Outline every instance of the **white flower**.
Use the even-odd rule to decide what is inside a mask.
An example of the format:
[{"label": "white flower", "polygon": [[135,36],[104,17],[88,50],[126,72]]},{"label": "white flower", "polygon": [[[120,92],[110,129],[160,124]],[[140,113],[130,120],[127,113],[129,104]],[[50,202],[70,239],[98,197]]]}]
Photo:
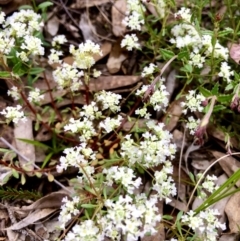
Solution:
[{"label": "white flower", "polygon": [[72,200],[68,200],[68,198],[66,197],[62,199],[63,204],[64,203],[61,207],[61,211],[59,215],[58,220],[59,220],[61,224],[61,228],[64,228],[66,223],[71,219],[74,214],[74,216],[80,213],[79,207],[78,209],[77,207],[78,203],[79,205],[80,199],[79,197],[73,197],[73,199]]},{"label": "white flower", "polygon": [[140,44],[138,43],[138,39],[136,35],[137,34],[130,34],[132,35],[127,34],[124,38],[121,43],[121,47],[124,48],[122,47],[126,47],[127,50],[132,51],[133,48],[140,48]]},{"label": "white flower", "polygon": [[33,102],[37,103],[44,99],[44,95],[40,93],[40,89],[36,88],[35,89],[29,92],[29,94],[28,98],[29,102]]},{"label": "white flower", "polygon": [[89,105],[85,105],[81,108],[84,110],[80,112],[80,116],[83,117],[85,116],[86,117],[90,120],[99,119],[101,117],[102,113],[99,109],[96,104],[96,102],[92,101]]},{"label": "white flower", "polygon": [[150,62],[149,66],[145,66],[143,69],[141,76],[144,77],[151,75],[152,75],[157,67],[155,64],[151,63]]},{"label": "white flower", "polygon": [[53,72],[53,78],[54,80],[57,84],[57,88],[61,90],[67,87],[69,88],[70,86],[71,91],[78,91],[80,86],[82,85],[82,82],[80,78],[81,77],[84,75],[83,71],[78,71],[78,69],[66,63],[64,63],[54,71]]},{"label": "white flower", "polygon": [[63,52],[62,51],[58,51],[54,49],[49,50],[51,51],[51,53],[48,57],[48,63],[51,64],[55,63],[59,63],[63,62],[58,58],[63,55]]},{"label": "white flower", "polygon": [[142,15],[135,11],[133,11],[129,16],[125,17],[125,20],[124,18],[123,23],[127,26],[132,30],[136,30],[140,31],[141,29],[141,25],[144,24],[144,18],[143,20]]},{"label": "white flower", "polygon": [[226,63],[228,62],[222,62],[221,64],[220,73],[219,71],[218,76],[223,77],[228,83],[232,80],[229,78],[235,74],[233,73],[235,72],[231,71],[231,67]]},{"label": "white flower", "polygon": [[65,36],[66,35],[58,35],[54,37],[51,44],[52,44],[53,48],[54,47],[58,45],[61,45],[67,42],[67,40]]},{"label": "white flower", "polygon": [[84,43],[79,44],[78,49],[74,49],[76,48],[72,45],[71,44],[69,52],[74,55],[73,56],[75,61],[74,61],[73,65],[78,68],[83,69],[88,69],[94,65],[95,64],[95,60],[93,55],[96,54],[101,56],[102,54],[102,52],[99,45],[94,43],[90,40],[88,40]]},{"label": "white flower", "polygon": [[202,57],[201,54],[197,53],[191,52],[190,57],[191,61],[190,59],[189,64],[190,64],[199,68],[202,68],[205,61],[205,57]]},{"label": "white flower", "polygon": [[112,92],[103,90],[103,91],[98,92],[94,97],[96,101],[101,103],[102,105],[102,110],[106,110],[109,109],[113,112],[115,113],[121,110],[119,105],[122,98],[122,96],[118,94],[116,94]]},{"label": "white flower", "polygon": [[6,15],[2,10],[0,13],[0,24],[3,24],[4,20],[5,22],[5,17]]},{"label": "white flower", "polygon": [[184,114],[186,114],[188,109],[192,112],[197,111],[202,112],[204,108],[202,105],[202,101],[206,100],[205,99],[205,98],[202,94],[198,94],[196,95],[195,91],[191,90],[187,96],[186,94],[186,102],[182,102],[181,105],[182,107],[186,107],[185,108],[183,111]]},{"label": "white flower", "polygon": [[21,111],[19,111],[23,108],[19,105],[15,106],[17,107],[7,107],[2,111],[0,113],[1,114],[5,116],[6,120],[8,123],[12,121],[17,124],[19,120],[24,121],[26,121],[26,117],[25,117],[23,112]]},{"label": "white flower", "polygon": [[113,166],[108,169],[104,169],[103,173],[106,174],[106,179],[107,185],[112,186],[114,181],[115,182],[118,184],[121,183],[126,189],[129,194],[132,194],[134,190],[134,189],[139,187],[141,183],[141,178],[136,178],[136,176],[131,168],[125,167],[121,167]]},{"label": "white flower", "polygon": [[187,121],[186,128],[188,128],[190,130],[190,134],[193,135],[194,135],[196,130],[200,123],[200,119],[197,119],[197,120],[193,118],[195,117],[191,116],[189,117],[188,118],[188,123]]},{"label": "white flower", "polygon": [[99,78],[97,77],[101,76],[101,71],[99,71],[95,69],[93,69],[93,77],[95,78]]},{"label": "white flower", "polygon": [[191,20],[191,15],[192,17],[190,10],[190,9],[182,7],[178,12],[173,15],[175,16],[173,17],[178,18],[178,16],[181,16],[181,19],[186,20],[184,21],[190,22]]},{"label": "white flower", "polygon": [[27,35],[28,36],[24,36],[24,41],[21,46],[21,49],[26,50],[28,51],[28,55],[44,55],[44,49],[41,45],[42,43],[40,39],[36,37]]},{"label": "white flower", "polygon": [[15,86],[14,86],[10,89],[12,90],[8,90],[7,94],[13,98],[15,100],[19,100],[20,98],[20,96],[18,88]]},{"label": "white flower", "polygon": [[108,117],[103,121],[99,123],[99,127],[103,128],[107,133],[109,133],[115,129],[115,128],[120,126],[121,124],[122,118],[123,120],[122,116],[118,115],[117,119],[112,118]]}]

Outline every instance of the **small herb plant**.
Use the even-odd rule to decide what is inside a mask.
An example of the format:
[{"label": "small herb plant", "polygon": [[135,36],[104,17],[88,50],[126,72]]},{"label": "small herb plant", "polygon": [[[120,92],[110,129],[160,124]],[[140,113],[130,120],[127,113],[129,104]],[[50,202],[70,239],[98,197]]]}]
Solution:
[{"label": "small herb plant", "polygon": [[[98,241],[106,239],[131,241],[147,235],[155,235],[162,221],[171,232],[168,240],[217,240],[217,229],[225,230],[225,224],[218,222],[218,210],[205,208],[224,197],[223,190],[233,183],[226,182],[220,189],[214,182],[217,177],[207,175],[201,185],[197,183],[198,195],[205,202],[196,210],[191,210],[186,213],[180,211],[174,223],[169,215],[160,214],[157,205],[159,201],[171,202],[171,198],[177,196],[177,186],[173,178],[173,163],[178,148],[172,141],[172,134],[164,128],[164,123],[151,119],[152,114],[162,111],[166,116],[169,103],[169,94],[165,87],[164,70],[170,65],[176,69],[181,88],[175,98],[185,98],[181,103],[183,120],[186,128],[199,144],[204,144],[207,125],[212,123],[222,129],[226,136],[227,151],[231,152],[230,136],[239,137],[237,124],[239,109],[239,76],[236,63],[230,59],[228,46],[236,42],[239,36],[239,15],[234,7],[235,1],[226,1],[226,15],[219,15],[212,6],[210,1],[193,1],[190,8],[185,0],[183,6],[176,6],[175,1],[163,0],[126,0],[128,9],[124,22],[129,30],[121,42],[121,47],[130,51],[137,49],[149,60],[141,70],[141,76],[146,79],[146,84],[141,86],[134,94],[136,101],[125,115],[121,113],[122,104],[129,102],[120,95],[106,90],[94,92],[89,89],[90,81],[96,81],[102,73],[94,68],[96,55],[102,55],[100,45],[89,40],[76,46],[69,44],[69,52],[75,61],[71,65],[63,61],[62,45],[69,43],[64,35],[55,36],[51,43],[48,64],[57,66],[52,72],[56,89],[41,90],[33,87],[34,82],[42,76],[47,85],[49,84],[41,58],[45,53],[45,47],[49,47],[44,40],[41,30],[48,3],[38,6],[34,5],[35,11],[43,10],[41,15],[30,9],[23,9],[7,17],[1,11],[0,20],[2,27],[0,34],[0,54],[1,68],[0,77],[6,80],[11,87],[7,93],[15,100],[15,105],[7,107],[1,111],[6,123],[23,124],[25,120],[31,116],[35,117],[35,130],[42,126],[54,135],[54,147],[50,148],[49,155],[42,167],[46,166],[51,156],[62,151],[56,170],[60,173],[70,167],[75,167],[78,171],[77,177],[71,180],[75,188],[74,195],[70,198],[64,198],[59,217],[59,227],[64,229],[72,218],[76,217],[76,223],[62,240],[94,240]],[[53,98],[52,92],[57,90],[64,91],[72,101],[71,108],[57,109],[56,102],[62,101]],[[128,121],[134,122],[142,118],[146,119],[144,127],[140,132],[124,130],[123,126]],[[206,28],[203,19],[203,7],[208,4],[212,12],[207,16],[212,23]],[[147,176],[151,184],[150,190],[142,192],[140,187]],[[49,91],[51,106],[44,107],[40,104]],[[77,95],[82,95],[86,104],[81,105],[74,103]],[[48,111],[53,113],[48,121],[44,121],[42,115]],[[37,146],[41,146],[40,142],[23,140]],[[162,69],[157,68],[159,62],[166,64]],[[57,147],[58,140],[65,144]],[[236,181],[240,178],[236,175],[232,178]],[[197,182],[193,176],[191,181]],[[229,119],[224,119],[227,114]]]}]

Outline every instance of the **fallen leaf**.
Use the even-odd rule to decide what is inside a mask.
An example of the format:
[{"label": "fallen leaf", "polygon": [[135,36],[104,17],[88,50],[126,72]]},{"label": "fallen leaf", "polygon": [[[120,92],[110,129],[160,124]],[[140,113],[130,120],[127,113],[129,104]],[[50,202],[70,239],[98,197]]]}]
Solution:
[{"label": "fallen leaf", "polygon": [[240,219],[240,210],[239,206],[240,198],[240,192],[236,192],[238,193],[233,194],[227,204],[225,208],[225,212],[228,218],[229,224],[229,228],[232,234],[233,233],[239,233]]},{"label": "fallen leaf", "polygon": [[76,3],[73,4],[69,7],[74,9],[75,8],[81,9],[79,8],[87,8],[100,5],[110,2],[112,0],[77,0]]},{"label": "fallen leaf", "polygon": [[60,24],[58,17],[56,16],[54,16],[48,20],[46,25],[46,29],[51,36],[56,36],[57,33],[59,29],[59,22]]},{"label": "fallen leaf", "polygon": [[4,229],[5,230],[18,230],[26,227],[33,224],[37,221],[48,216],[57,210],[58,209],[52,208],[46,208],[42,209],[38,209],[29,214],[27,217],[16,223],[9,227]]},{"label": "fallen leaf", "polygon": [[118,37],[123,36],[126,30],[126,26],[123,22],[124,18],[125,18],[125,14],[124,14],[127,10],[127,4],[126,0],[118,0],[117,2],[116,0],[112,7],[111,11],[112,19],[112,30],[114,35]]},{"label": "fallen leaf", "polygon": [[[15,141],[16,145],[16,149],[22,154],[17,156],[18,157],[21,167],[24,167],[26,170],[31,171],[34,169],[35,159],[35,149],[34,145],[27,143],[18,139],[23,139],[34,140],[33,131],[32,121],[28,116],[26,121],[20,121],[15,125],[14,132]],[[28,161],[24,158],[22,156],[26,157],[29,161]]]},{"label": "fallen leaf", "polygon": [[16,210],[25,211],[29,211],[37,209],[52,208],[60,208],[60,207],[62,204],[62,199],[68,195],[67,193],[63,191],[58,191],[60,192],[54,192],[39,199],[30,205],[28,206],[24,206],[20,208],[18,207],[13,207],[15,211]]}]

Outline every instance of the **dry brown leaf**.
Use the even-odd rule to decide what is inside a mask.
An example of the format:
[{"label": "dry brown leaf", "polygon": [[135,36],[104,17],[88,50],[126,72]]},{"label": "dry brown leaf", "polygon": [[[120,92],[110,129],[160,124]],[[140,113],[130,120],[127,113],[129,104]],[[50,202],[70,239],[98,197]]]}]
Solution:
[{"label": "dry brown leaf", "polygon": [[120,41],[116,41],[118,42],[114,43],[112,50],[108,59],[107,64],[108,71],[112,74],[117,73],[120,69],[123,62],[127,57],[128,55],[125,51],[124,53],[120,45]]},{"label": "dry brown leaf", "polygon": [[89,87],[90,91],[94,91],[107,90],[115,89],[131,85],[136,84],[142,78],[139,76],[130,76],[121,75],[117,76],[100,76],[99,78],[90,80]]},{"label": "dry brown leaf", "polygon": [[219,237],[219,241],[238,241],[240,237],[240,233],[235,233],[237,234],[222,234],[220,238]]},{"label": "dry brown leaf", "polygon": [[169,108],[167,110],[167,114],[163,119],[163,123],[165,123],[165,129],[169,131],[172,131],[175,127],[177,124],[180,117],[182,113],[181,101],[182,102],[183,102],[183,98],[179,98],[178,100],[173,101]]},{"label": "dry brown leaf", "polygon": [[111,0],[77,0],[76,3],[72,4],[71,7],[72,8],[79,8],[77,9],[83,8],[87,8],[100,5],[105,4],[109,2],[111,2]]},{"label": "dry brown leaf", "polygon": [[20,208],[16,207],[13,207],[13,209],[21,211],[29,211],[38,209],[51,208],[60,208],[60,207],[62,204],[62,199],[67,196],[69,195],[63,191],[58,191],[60,192],[54,192],[39,199],[30,205],[28,206],[24,206]]},{"label": "dry brown leaf", "polygon": [[95,26],[91,24],[89,17],[86,11],[82,13],[81,16],[79,23],[79,27],[81,30],[84,40],[90,40],[94,42],[98,42],[99,40],[95,33],[96,31]]},{"label": "dry brown leaf", "polygon": [[[228,176],[230,176],[238,170],[239,170],[240,166],[240,165],[239,161],[235,159],[235,158],[231,156],[228,156],[218,162],[224,171]],[[215,151],[211,151],[211,152],[217,160],[218,159],[226,155],[226,154],[221,152]],[[239,180],[236,184],[239,188],[240,186],[240,181]]]},{"label": "dry brown leaf", "polygon": [[19,138],[31,140],[33,141],[34,140],[33,131],[32,121],[28,116],[26,121],[19,121],[18,124],[15,125],[14,132],[15,141],[17,150],[25,157],[29,160],[29,162],[27,161],[19,155],[18,156],[18,157],[21,167],[28,171],[32,171],[34,169],[35,159],[35,149],[34,145],[18,140]]},{"label": "dry brown leaf", "polygon": [[181,211],[187,212],[188,210],[187,205],[184,203],[176,199],[172,198],[171,197],[171,202],[169,203],[168,204],[177,209]]},{"label": "dry brown leaf", "polygon": [[[207,129],[207,133],[217,139],[225,143],[225,137],[224,133],[220,130],[216,128],[217,127],[213,125],[209,125]],[[233,137],[231,137],[230,139],[231,145],[232,143],[233,148],[239,149],[240,147],[239,143],[237,139]]]},{"label": "dry brown leaf", "polygon": [[230,45],[232,46],[231,47],[229,53],[231,58],[238,64],[240,64],[239,62],[240,60],[240,44],[236,44],[234,43]]},{"label": "dry brown leaf", "polygon": [[193,160],[191,163],[191,164],[195,169],[200,170],[206,170],[210,165],[211,164],[210,161],[204,160]]},{"label": "dry brown leaf", "polygon": [[57,33],[59,29],[59,23],[60,23],[58,18],[57,16],[53,16],[52,18],[47,21],[46,28],[47,32],[52,36],[56,36]]},{"label": "dry brown leaf", "polygon": [[239,206],[240,200],[240,192],[236,192],[238,193],[233,194],[227,204],[225,208],[225,212],[228,218],[230,231],[233,233],[239,233],[240,221],[240,210]]},{"label": "dry brown leaf", "polygon": [[4,229],[5,230],[18,230],[26,227],[33,224],[37,221],[48,216],[57,210],[58,209],[52,208],[46,208],[42,209],[38,209],[29,214],[27,217],[16,223],[9,227]]},{"label": "dry brown leaf", "polygon": [[112,30],[114,35],[118,37],[122,36],[125,32],[126,30],[126,26],[123,22],[124,18],[125,18],[125,14],[124,14],[127,10],[127,5],[126,0],[118,0],[113,4],[111,12],[112,18]]}]

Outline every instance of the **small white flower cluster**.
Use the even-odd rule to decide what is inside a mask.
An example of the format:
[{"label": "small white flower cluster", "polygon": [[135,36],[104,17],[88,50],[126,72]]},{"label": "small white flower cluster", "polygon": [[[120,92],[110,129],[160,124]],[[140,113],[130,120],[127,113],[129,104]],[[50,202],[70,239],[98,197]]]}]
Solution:
[{"label": "small white flower cluster", "polygon": [[231,81],[230,77],[234,75],[234,73],[235,72],[231,71],[231,67],[226,63],[228,62],[222,62],[221,64],[220,73],[219,71],[218,76],[223,77],[224,81],[225,79],[229,84]]},{"label": "small white flower cluster", "polygon": [[20,96],[18,88],[15,86],[13,86],[10,91],[9,89],[7,93],[9,97],[10,95],[15,101],[20,99]]},{"label": "small white flower cluster", "polygon": [[4,109],[4,110],[0,112],[0,114],[4,115],[6,119],[6,122],[9,123],[12,121],[16,124],[21,120],[22,121],[26,121],[26,117],[24,116],[24,112],[20,110],[23,108],[19,105],[15,106],[17,107],[9,107],[9,106]]},{"label": "small white flower cluster", "polygon": [[35,32],[40,30],[43,25],[41,22],[41,16],[33,11],[34,10],[22,10],[18,12],[15,12],[10,16],[5,19],[5,14],[1,12],[0,19],[3,28],[0,34],[0,52],[4,54],[9,54],[11,50],[14,46],[16,40],[22,38],[20,48],[23,50],[20,52],[16,52],[18,58],[19,56],[23,62],[29,61],[30,56],[44,55],[44,49],[41,45],[43,44],[40,39],[34,36]]},{"label": "small white flower cluster", "polygon": [[59,45],[61,45],[65,43],[67,43],[67,39],[66,39],[65,35],[58,35],[54,37],[51,43],[53,47],[55,47]]},{"label": "small white flower cluster", "polygon": [[67,199],[69,198],[65,197],[62,200],[63,204],[64,203],[61,207],[61,211],[59,215],[58,220],[59,220],[61,224],[60,226],[61,228],[65,228],[65,224],[70,220],[71,220],[72,216],[74,216],[80,213],[78,206],[77,208],[78,203],[79,205],[80,199],[79,197],[73,197],[72,201]]},{"label": "small white flower cluster", "polygon": [[71,231],[68,232],[68,233],[64,239],[64,241],[81,241],[85,240],[92,241],[102,241],[104,237],[102,235],[99,228],[96,225],[92,220],[86,220],[82,222],[81,221],[81,225],[77,224],[73,227]]},{"label": "small white flower cluster", "polygon": [[121,183],[129,194],[133,194],[134,189],[139,187],[142,182],[140,177],[136,178],[136,176],[134,173],[133,169],[127,167],[123,167],[113,166],[108,169],[104,169],[103,172],[106,176],[106,183],[108,186],[112,186],[114,182],[118,184]]},{"label": "small white flower cluster", "polygon": [[[215,184],[215,182],[217,179],[218,178],[214,175],[210,176],[211,175],[207,175],[204,180],[204,182],[200,185],[198,187],[198,197],[202,199],[204,199],[208,196],[209,192],[211,194],[219,188],[219,186]],[[197,180],[198,180],[202,177],[202,173],[199,173],[197,176]]]},{"label": "small white flower cluster", "polygon": [[95,154],[91,148],[87,147],[87,143],[82,143],[78,146],[72,148],[68,148],[63,151],[66,156],[61,156],[60,159],[60,164],[56,167],[58,172],[62,172],[62,171],[67,169],[67,167],[75,167],[79,169],[79,173],[83,176],[78,177],[79,181],[85,181],[88,183],[90,179],[90,181],[94,181],[93,177],[92,179],[92,175],[94,172],[94,167],[90,166],[90,162],[95,160],[96,158]]},{"label": "small white flower cluster", "polygon": [[189,226],[195,233],[197,238],[201,240],[209,241],[213,241],[217,240],[218,235],[217,231],[220,227],[220,229],[225,230],[226,229],[226,225],[219,222],[216,216],[220,215],[220,213],[215,209],[211,209],[209,208],[197,214],[194,211],[190,210],[189,212],[182,216],[181,221],[185,224]]},{"label": "small white flower cluster", "polygon": [[134,241],[148,233],[152,234],[156,233],[156,224],[161,221],[161,217],[158,213],[158,209],[156,206],[157,202],[157,198],[155,196],[151,196],[149,200],[144,193],[133,198],[127,195],[124,197],[120,195],[118,200],[115,202],[109,199],[105,200],[106,214],[102,217],[99,213],[96,221],[90,220],[83,221],[79,224],[76,224],[72,229],[65,237],[64,241],[78,241],[85,240],[102,241],[106,236],[112,240],[120,241],[121,235],[125,236],[127,241]]},{"label": "small white flower cluster", "polygon": [[63,54],[63,53],[62,51],[58,51],[54,49],[50,49],[50,53],[51,52],[48,57],[48,63],[50,64],[57,63],[61,63],[62,61],[61,59],[60,61],[60,56],[64,55]]},{"label": "small white flower cluster", "polygon": [[104,90],[99,92],[94,96],[94,97],[97,102],[101,102],[100,103],[102,107],[102,110],[106,110],[109,109],[114,113],[120,111],[120,107],[119,105],[122,98],[122,96],[118,94],[113,93],[108,91],[108,92]]},{"label": "small white flower cluster", "polygon": [[124,48],[125,46],[128,51],[132,51],[135,47],[136,49],[140,48],[140,44],[138,43],[138,39],[136,35],[137,34],[127,34],[121,42],[121,47]]},{"label": "small white flower cluster", "polygon": [[[157,85],[158,86],[154,87],[153,94],[148,94],[150,95],[149,102],[146,104],[152,106],[156,112],[157,111],[164,110],[168,105],[169,101],[168,97],[169,93],[166,90],[166,86],[161,83],[165,80],[163,79],[161,79]],[[145,107],[136,110],[135,113],[136,114],[148,119],[150,118],[150,114],[147,112],[146,105],[143,106]],[[148,89],[152,87],[149,85],[144,85],[134,94],[138,96],[144,97],[144,95],[148,90]]]},{"label": "small white flower cluster", "polygon": [[171,162],[170,161],[166,161],[161,171],[155,171],[154,176],[155,179],[154,180],[155,182],[153,186],[153,190],[157,191],[157,195],[160,200],[165,199],[166,204],[167,203],[171,202],[171,199],[168,197],[174,196],[178,193],[177,192],[175,184],[173,178],[169,175],[172,174],[173,174],[173,167]]},{"label": "small white flower cluster", "polygon": [[28,98],[29,102],[39,103],[40,101],[44,99],[44,95],[42,93],[41,95],[40,89],[36,88],[35,89],[29,92],[29,94]]},{"label": "small white flower cluster", "polygon": [[99,123],[99,127],[104,129],[107,133],[109,133],[115,129],[115,128],[120,126],[121,124],[122,118],[123,120],[122,116],[118,115],[117,118],[114,118],[106,117],[105,120]]},{"label": "small white flower cluster", "polygon": [[54,80],[57,84],[57,88],[61,90],[65,88],[70,88],[72,92],[77,91],[78,91],[80,86],[83,84],[80,78],[84,75],[83,71],[78,71],[78,69],[73,66],[66,63],[64,63],[54,71],[53,72],[53,78]]},{"label": "small white flower cluster", "polygon": [[146,66],[144,67],[142,72],[141,75],[143,77],[151,76],[155,71],[157,67],[155,64],[151,63],[150,62],[149,66]]},{"label": "small white flower cluster", "polygon": [[140,142],[138,146],[131,137],[131,135],[126,135],[124,140],[121,144],[121,149],[120,153],[123,158],[129,163],[129,166],[132,166],[138,164],[146,168],[154,167],[160,164],[164,164],[167,160],[173,158],[176,151],[176,145],[171,143],[172,136],[167,130],[163,130],[164,124],[162,123],[155,123],[155,121],[150,121],[146,123],[149,130],[143,134],[143,138]]},{"label": "small white flower cluster", "polygon": [[81,110],[80,115],[81,117],[85,117],[87,118],[91,121],[96,120],[94,119],[98,119],[102,116],[102,112],[98,109],[100,108],[98,107],[96,102],[92,101],[89,105],[84,105],[82,108],[82,112]]},{"label": "small white flower cluster", "polygon": [[69,52],[73,55],[74,61],[73,66],[74,66],[80,69],[88,69],[94,65],[95,64],[95,60],[93,54],[102,56],[102,53],[99,45],[94,43],[90,40],[88,40],[84,43],[79,44],[78,48],[76,50],[75,47],[72,45],[70,45],[70,47]]},{"label": "small white flower cluster", "polygon": [[197,120],[193,118],[195,117],[191,116],[189,117],[188,118],[188,122],[186,124],[186,128],[190,130],[190,134],[193,135],[194,135],[196,131],[198,126],[199,126],[200,122],[200,119],[197,119]]},{"label": "small white flower cluster", "polygon": [[182,112],[185,114],[186,114],[188,109],[192,112],[197,111],[202,112],[204,108],[202,105],[202,103],[205,99],[205,97],[201,94],[195,94],[197,93],[193,90],[190,90],[188,94],[186,96],[186,102],[182,102],[181,105],[181,106],[185,108]]},{"label": "small white flower cluster", "polygon": [[204,34],[201,36],[196,29],[194,24],[191,20],[191,16],[190,9],[182,8],[175,14],[175,18],[179,18],[184,21],[186,21],[176,25],[171,29],[171,32],[174,37],[170,39],[171,43],[176,45],[176,47],[180,49],[184,47],[191,47],[192,51],[190,55],[189,65],[195,66],[199,68],[202,68],[206,58],[211,57],[212,53],[214,58],[219,58],[227,60],[229,56],[229,52],[228,48],[224,47],[220,44],[217,39],[215,45],[212,44],[212,36]]},{"label": "small white flower cluster", "polygon": [[[140,31],[142,26],[144,23],[144,17],[143,15],[146,10],[145,6],[138,0],[127,0],[127,6],[128,12],[127,10],[127,15],[123,21],[124,24],[132,30],[135,30]],[[132,51],[135,47],[136,49],[140,48],[140,44],[138,42],[138,37],[135,35],[137,34],[127,34],[123,39],[121,43],[121,47],[124,48],[125,46],[128,51]]]}]

